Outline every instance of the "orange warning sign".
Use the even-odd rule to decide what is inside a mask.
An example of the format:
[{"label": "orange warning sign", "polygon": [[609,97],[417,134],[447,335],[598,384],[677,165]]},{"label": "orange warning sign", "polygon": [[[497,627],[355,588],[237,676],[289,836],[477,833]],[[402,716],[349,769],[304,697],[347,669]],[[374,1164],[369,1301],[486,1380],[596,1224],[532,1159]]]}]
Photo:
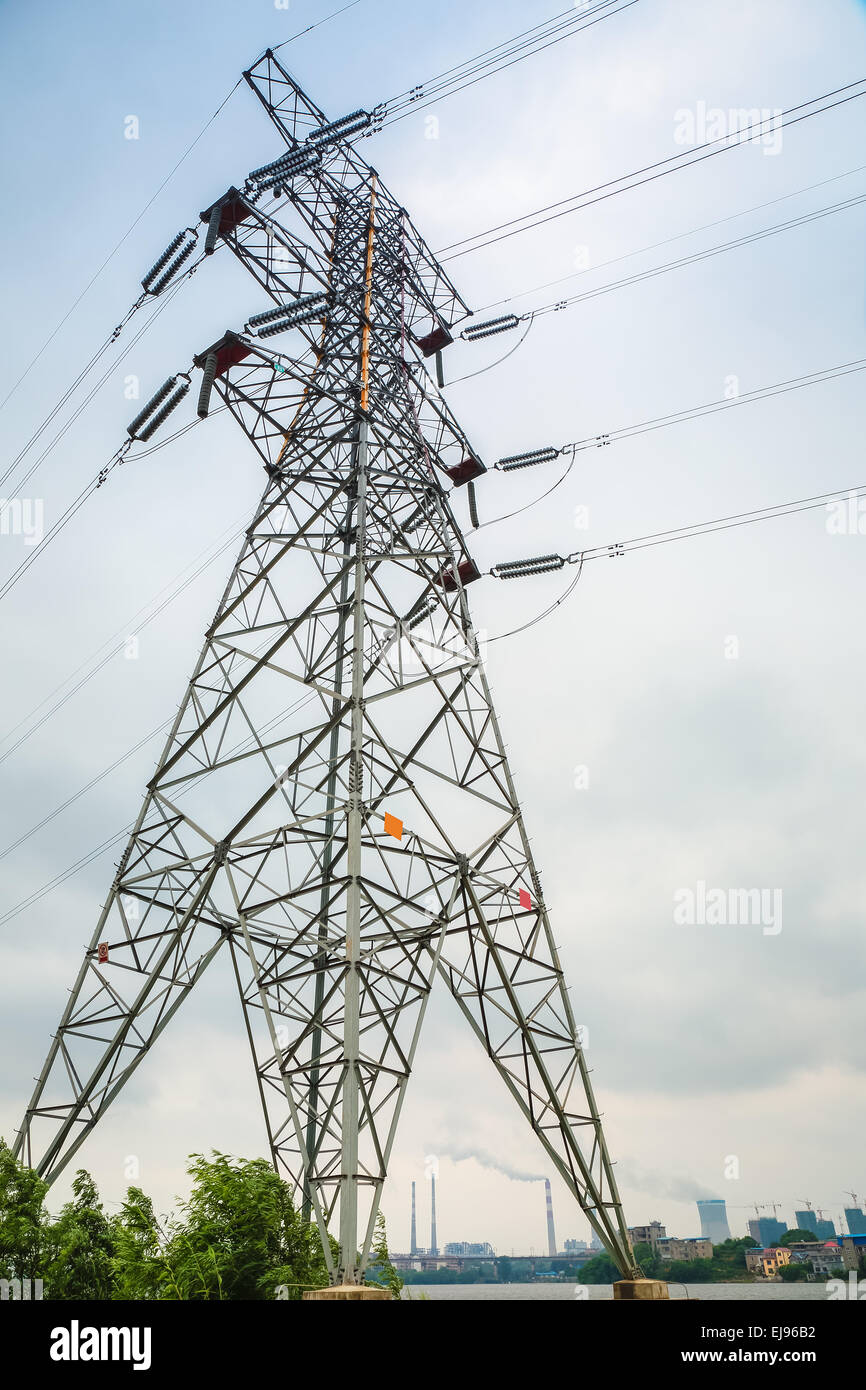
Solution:
[{"label": "orange warning sign", "polygon": [[403,822],[398,818],[386,812],[384,816],[384,828],[386,833],[399,840],[402,840],[403,828]]}]

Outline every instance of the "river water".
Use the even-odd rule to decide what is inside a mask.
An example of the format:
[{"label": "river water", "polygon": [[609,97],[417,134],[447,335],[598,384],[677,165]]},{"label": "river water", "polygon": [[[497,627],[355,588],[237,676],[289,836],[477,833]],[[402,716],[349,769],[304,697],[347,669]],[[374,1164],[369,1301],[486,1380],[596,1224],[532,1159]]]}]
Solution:
[{"label": "river water", "polygon": [[[564,1283],[533,1283],[529,1284],[414,1285],[404,1288],[403,1297],[416,1299],[423,1295],[431,1300],[454,1301],[487,1301],[584,1300],[597,1301],[612,1300],[613,1285],[580,1285]],[[826,1301],[828,1296],[826,1284],[822,1281],[808,1284],[762,1283],[702,1284],[688,1286],[671,1283],[669,1289],[672,1298],[691,1298],[702,1301]]]}]

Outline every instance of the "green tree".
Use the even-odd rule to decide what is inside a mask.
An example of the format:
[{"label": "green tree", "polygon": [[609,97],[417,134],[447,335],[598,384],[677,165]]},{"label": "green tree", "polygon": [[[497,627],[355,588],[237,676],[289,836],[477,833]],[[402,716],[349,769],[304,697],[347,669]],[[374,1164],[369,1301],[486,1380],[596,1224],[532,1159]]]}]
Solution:
[{"label": "green tree", "polygon": [[379,1211],[376,1218],[374,1240],[366,1282],[389,1288],[393,1298],[399,1300],[405,1282],[391,1262],[387,1241],[386,1225],[383,1213]]},{"label": "green tree", "polygon": [[622,1277],[621,1272],[607,1253],[602,1252],[589,1260],[583,1267],[578,1277],[578,1282],[585,1284],[606,1284],[615,1282]]},{"label": "green tree", "polygon": [[711,1259],[698,1259],[691,1261],[674,1261],[670,1263],[666,1277],[669,1281],[683,1283],[699,1283],[715,1281],[715,1270]]},{"label": "green tree", "polygon": [[783,1282],[806,1282],[809,1278],[809,1271],[806,1265],[801,1263],[791,1263],[782,1266],[778,1271]]},{"label": "green tree", "polygon": [[106,1300],[112,1298],[114,1241],[112,1225],[105,1213],[93,1178],[84,1170],[78,1170],[73,1181],[73,1200],[65,1204],[58,1218],[46,1231],[47,1261],[45,1271],[45,1294],[50,1299]]},{"label": "green tree", "polygon": [[44,1206],[44,1198],[49,1186],[35,1172],[18,1161],[4,1140],[0,1137],[0,1278],[21,1280],[42,1278],[47,1283],[45,1272],[47,1215]]},{"label": "green tree", "polygon": [[112,1221],[113,1249],[113,1298],[119,1300],[155,1300],[165,1298],[181,1297],[164,1253],[166,1236],[154,1213],[152,1201],[140,1188],[130,1187],[120,1212]]},{"label": "green tree", "polygon": [[780,1246],[787,1246],[795,1242],[800,1242],[805,1241],[817,1243],[817,1238],[814,1232],[796,1228],[787,1230],[781,1237],[777,1243]]},{"label": "green tree", "polygon": [[756,1248],[758,1244],[751,1236],[729,1239],[714,1246],[711,1264],[714,1270],[713,1282],[734,1282],[745,1279],[747,1275],[745,1259],[745,1250],[752,1248]]},{"label": "green tree", "polygon": [[661,1262],[658,1256],[649,1243],[645,1242],[637,1242],[634,1247],[634,1256],[636,1261],[643,1273],[644,1277],[651,1278],[656,1277]]},{"label": "green tree", "polygon": [[507,1283],[511,1282],[513,1277],[513,1268],[511,1258],[504,1256],[498,1259],[498,1273],[500,1282]]},{"label": "green tree", "polygon": [[318,1287],[327,1284],[326,1266],[315,1224],[304,1222],[293,1202],[292,1190],[264,1159],[235,1159],[214,1150],[211,1159],[195,1154],[187,1170],[194,1182],[189,1198],[180,1204],[181,1217],[171,1223],[164,1253],[175,1293],[162,1295],[195,1300],[250,1300],[274,1298],[277,1286],[287,1287],[290,1298],[300,1298],[304,1287]]}]

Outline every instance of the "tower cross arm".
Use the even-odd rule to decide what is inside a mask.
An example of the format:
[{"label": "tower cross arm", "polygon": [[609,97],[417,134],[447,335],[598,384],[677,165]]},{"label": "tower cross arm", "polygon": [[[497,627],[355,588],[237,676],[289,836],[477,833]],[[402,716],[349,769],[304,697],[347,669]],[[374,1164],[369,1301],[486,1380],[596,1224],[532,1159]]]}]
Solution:
[{"label": "tower cross arm", "polygon": [[[327,127],[327,118],[269,49],[243,75],[291,151],[307,146],[315,149],[323,157],[309,181],[338,201],[342,190],[370,182],[376,171],[338,131],[329,139],[316,140],[310,145],[311,138]],[[383,222],[391,224],[392,235],[397,235],[398,223],[408,300],[406,318],[409,327],[426,314],[432,321],[433,329],[449,329],[456,318],[469,314],[469,307],[401,206],[378,180],[377,197]],[[310,217],[308,199],[302,195],[304,206],[298,209]],[[320,210],[316,208],[316,220],[321,226]],[[293,192],[288,186],[285,190],[294,202]]]}]

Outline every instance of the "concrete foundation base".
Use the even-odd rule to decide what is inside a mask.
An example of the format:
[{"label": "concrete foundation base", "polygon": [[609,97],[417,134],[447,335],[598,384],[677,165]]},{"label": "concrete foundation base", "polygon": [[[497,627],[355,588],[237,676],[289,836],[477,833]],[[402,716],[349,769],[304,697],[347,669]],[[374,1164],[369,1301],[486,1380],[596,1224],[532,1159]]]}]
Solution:
[{"label": "concrete foundation base", "polygon": [[646,1301],[669,1300],[668,1284],[662,1280],[642,1278],[631,1280],[620,1280],[613,1284],[614,1300],[625,1301]]},{"label": "concrete foundation base", "polygon": [[325,1288],[305,1291],[303,1295],[303,1300],[343,1300],[347,1301],[378,1300],[391,1301],[392,1297],[390,1290],[355,1284],[329,1286]]}]

